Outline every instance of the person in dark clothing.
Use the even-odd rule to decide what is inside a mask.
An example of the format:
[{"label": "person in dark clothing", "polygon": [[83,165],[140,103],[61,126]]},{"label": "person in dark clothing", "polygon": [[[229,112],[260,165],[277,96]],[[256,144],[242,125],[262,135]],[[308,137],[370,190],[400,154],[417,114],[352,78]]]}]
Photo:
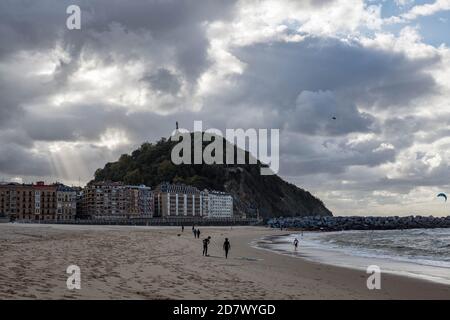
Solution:
[{"label": "person in dark clothing", "polygon": [[199,240],[200,236],[200,231],[201,230],[197,229],[197,237]]},{"label": "person in dark clothing", "polygon": [[299,242],[297,238],[296,237],[293,243],[295,248],[295,250],[297,250]]},{"label": "person in dark clothing", "polygon": [[225,238],[225,241],[223,245],[223,248],[225,252],[225,256],[227,260],[228,253],[231,248],[231,245],[228,239],[229,238]]},{"label": "person in dark clothing", "polygon": [[208,246],[210,242],[211,237],[209,235],[209,237],[204,239],[203,242],[203,256],[208,256]]},{"label": "person in dark clothing", "polygon": [[184,232],[184,225],[182,225],[181,228],[182,228],[182,232]]}]

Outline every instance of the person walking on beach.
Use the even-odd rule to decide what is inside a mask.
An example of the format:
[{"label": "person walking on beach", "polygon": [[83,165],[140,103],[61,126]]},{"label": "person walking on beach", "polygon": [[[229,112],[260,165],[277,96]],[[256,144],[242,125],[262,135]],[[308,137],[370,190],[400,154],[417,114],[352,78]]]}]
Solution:
[{"label": "person walking on beach", "polygon": [[209,237],[204,239],[203,242],[203,256],[208,256],[208,246],[210,242],[211,237],[209,235]]},{"label": "person walking on beach", "polygon": [[227,260],[228,253],[231,248],[231,245],[228,239],[229,238],[225,238],[225,241],[223,245],[223,248],[225,252],[225,256]]},{"label": "person walking on beach", "polygon": [[184,225],[182,223],[181,229],[182,227],[182,232],[184,232]]},{"label": "person walking on beach", "polygon": [[295,248],[295,250],[297,250],[299,241],[298,240],[296,237],[293,243]]},{"label": "person walking on beach", "polygon": [[199,240],[200,236],[200,231],[201,230],[197,229],[197,237]]}]

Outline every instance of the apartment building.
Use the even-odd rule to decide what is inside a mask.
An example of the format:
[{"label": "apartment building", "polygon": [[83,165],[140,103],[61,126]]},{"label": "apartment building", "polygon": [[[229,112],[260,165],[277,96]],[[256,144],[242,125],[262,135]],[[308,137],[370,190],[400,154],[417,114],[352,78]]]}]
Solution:
[{"label": "apartment building", "polygon": [[4,215],[15,220],[36,221],[60,221],[73,220],[77,215],[79,218],[110,219],[146,218],[157,217],[194,217],[227,218],[233,217],[233,199],[231,195],[222,192],[205,190],[201,191],[191,185],[162,183],[152,192],[151,188],[143,185],[138,186],[126,185],[121,182],[102,181],[89,183],[84,189],[78,188],[72,188],[58,183],[47,185],[42,181],[35,184],[24,184],[12,183],[0,184],[0,216]]},{"label": "apartment building", "polygon": [[113,219],[139,217],[153,217],[153,200],[151,188],[144,186],[132,186],[126,185],[121,182],[102,181],[89,183],[83,191],[82,196],[82,203],[83,207],[82,214],[85,217],[90,217],[96,219]]},{"label": "apartment building", "polygon": [[186,216],[191,217],[196,216],[200,217],[219,218],[229,218],[233,217],[233,199],[231,195],[223,192],[206,190],[200,191],[195,187],[182,184],[161,183],[155,190],[154,195],[154,203],[155,216],[162,217],[181,217]]},{"label": "apartment building", "polygon": [[[47,185],[43,182],[38,182],[32,186],[34,193],[35,211],[35,215],[39,215],[41,220],[50,220],[57,219],[56,212],[57,214],[57,200],[56,193],[57,185]],[[19,215],[18,219],[21,220],[28,220],[28,219]]]},{"label": "apartment building", "polygon": [[129,214],[132,216],[137,216],[147,218],[153,217],[153,194],[150,187],[143,185],[138,186],[125,186],[128,190],[129,204]]},{"label": "apartment building", "polygon": [[[3,214],[15,220],[26,220],[30,221],[49,220],[69,220],[74,218],[76,207],[76,202],[69,196],[73,193],[69,187],[59,184],[46,185],[44,182],[38,182],[35,184],[28,184],[8,183],[0,185],[0,214]],[[58,189],[60,196],[58,198]]]},{"label": "apartment building", "polygon": [[87,184],[83,191],[83,215],[98,219],[99,218],[122,217],[126,217],[125,204],[125,198],[123,194],[123,184],[119,182],[95,182]]},{"label": "apartment building", "polygon": [[[26,185],[15,183],[6,183],[0,185],[0,213],[13,219],[17,219],[18,218],[23,219],[25,216],[28,220],[30,218],[35,219],[35,203],[34,190],[31,185]],[[40,218],[37,215],[36,218]]]},{"label": "apartment building", "polygon": [[182,184],[178,184],[162,183],[156,187],[154,194],[154,204],[155,216],[160,217],[165,217],[202,216],[205,214],[203,204],[203,192],[200,192],[197,188]]},{"label": "apartment building", "polygon": [[84,210],[83,202],[84,198],[84,190],[80,188],[81,189],[76,190],[76,218],[79,219],[85,219],[90,217],[87,214],[86,210]]},{"label": "apartment building", "polygon": [[61,184],[56,186],[57,208],[57,213],[56,215],[58,220],[71,220],[75,218],[77,211],[77,191],[73,188],[68,187]]},{"label": "apartment building", "polygon": [[231,195],[223,192],[215,191],[211,191],[205,190],[203,193],[204,205],[207,213],[207,217],[212,218],[229,218],[233,217],[233,199]]}]

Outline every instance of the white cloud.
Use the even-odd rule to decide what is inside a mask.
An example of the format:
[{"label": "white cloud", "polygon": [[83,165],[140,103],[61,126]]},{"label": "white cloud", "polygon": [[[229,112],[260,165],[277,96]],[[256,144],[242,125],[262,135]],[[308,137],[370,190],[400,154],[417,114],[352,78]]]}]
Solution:
[{"label": "white cloud", "polygon": [[360,40],[363,45],[367,47],[405,54],[407,56],[412,59],[419,58],[430,58],[439,55],[439,49],[431,45],[424,43],[419,31],[420,31],[418,27],[405,26],[407,27],[402,28],[397,36],[391,33],[385,32],[376,32],[373,37],[361,37]]},{"label": "white cloud", "polygon": [[435,2],[427,4],[419,5],[417,5],[412,8],[406,13],[401,16],[406,19],[411,20],[415,19],[420,16],[429,16],[437,13],[438,12],[443,11],[450,10],[450,0],[436,0]]},{"label": "white cloud", "polygon": [[413,6],[410,10],[398,16],[393,16],[384,20],[387,24],[393,23],[403,23],[409,21],[414,20],[422,16],[430,16],[442,11],[446,11],[450,10],[450,0],[436,0],[435,2],[418,5]]}]

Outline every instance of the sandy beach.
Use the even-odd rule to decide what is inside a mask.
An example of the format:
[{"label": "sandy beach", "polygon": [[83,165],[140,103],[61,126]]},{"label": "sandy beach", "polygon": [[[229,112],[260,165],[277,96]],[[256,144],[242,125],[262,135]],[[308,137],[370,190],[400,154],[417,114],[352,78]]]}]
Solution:
[{"label": "sandy beach", "polygon": [[[382,290],[368,290],[366,286],[366,272],[315,263],[301,258],[283,255],[251,247],[251,242],[264,236],[287,233],[276,230],[256,227],[201,228],[201,238],[211,236],[210,257],[203,257],[201,240],[194,239],[190,226],[182,233],[180,228],[122,227],[90,226],[63,226],[0,224],[0,299],[450,299],[450,286],[394,275],[382,274]],[[81,269],[81,290],[68,290],[66,286],[66,268],[70,265],[78,265]],[[223,257],[222,244],[225,237],[230,239],[232,247],[228,261]]]}]

